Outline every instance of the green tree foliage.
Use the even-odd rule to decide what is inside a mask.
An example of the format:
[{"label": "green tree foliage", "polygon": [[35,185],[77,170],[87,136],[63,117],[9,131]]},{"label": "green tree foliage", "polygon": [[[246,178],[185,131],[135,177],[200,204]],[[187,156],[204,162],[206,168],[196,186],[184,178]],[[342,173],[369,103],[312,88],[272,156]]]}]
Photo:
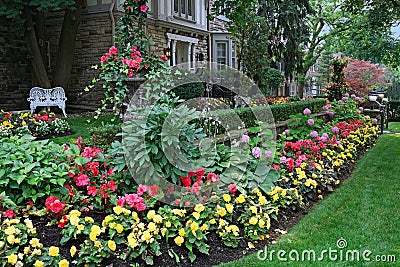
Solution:
[{"label": "green tree foliage", "polygon": [[303,52],[300,45],[306,41],[309,33],[305,20],[308,13],[313,12],[308,0],[290,1],[240,0],[236,1],[230,0],[216,0],[212,9],[214,16],[223,15],[229,19],[228,26],[228,30],[232,34],[237,47],[239,68],[245,70],[249,76],[256,80],[259,86],[262,87],[263,82],[263,76],[267,75],[269,67],[276,68],[278,62],[285,62],[285,76],[288,77],[294,74],[301,66],[303,62]]},{"label": "green tree foliage", "polygon": [[[80,15],[82,7],[82,0],[55,0],[51,1],[47,0],[0,0],[0,16],[4,16],[13,22],[18,33],[25,36],[33,67],[33,70],[37,83],[44,88],[49,88],[53,86],[61,86],[66,87],[69,79],[72,68],[73,57],[73,53],[75,45],[75,39],[80,19]],[[47,69],[45,64],[46,60],[46,50],[44,45],[46,40],[45,17],[45,13],[52,11],[65,10],[64,19],[59,41],[56,68],[53,77],[53,82],[50,82]]]}]

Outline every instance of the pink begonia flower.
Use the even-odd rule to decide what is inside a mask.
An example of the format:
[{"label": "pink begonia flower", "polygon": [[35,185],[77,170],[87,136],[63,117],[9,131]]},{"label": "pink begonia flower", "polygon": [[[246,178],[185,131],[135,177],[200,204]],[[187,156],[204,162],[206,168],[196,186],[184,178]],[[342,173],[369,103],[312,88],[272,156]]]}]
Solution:
[{"label": "pink begonia flower", "polygon": [[140,6],[140,11],[144,13],[145,12],[148,10],[148,7],[144,5]]},{"label": "pink begonia flower", "polygon": [[237,190],[237,186],[234,184],[230,184],[229,186],[228,184],[228,189],[231,194],[234,194]]}]

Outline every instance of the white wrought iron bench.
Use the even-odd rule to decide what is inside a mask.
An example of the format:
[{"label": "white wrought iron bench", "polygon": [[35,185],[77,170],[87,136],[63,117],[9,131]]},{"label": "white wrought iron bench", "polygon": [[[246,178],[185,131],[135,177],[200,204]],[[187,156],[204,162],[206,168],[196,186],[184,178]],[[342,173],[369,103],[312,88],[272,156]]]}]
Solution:
[{"label": "white wrought iron bench", "polygon": [[45,89],[38,87],[33,87],[30,91],[29,98],[27,99],[30,103],[31,114],[32,113],[33,114],[36,108],[40,106],[45,107],[55,106],[59,107],[62,111],[64,116],[67,117],[65,110],[66,105],[65,102],[67,99],[65,95],[64,89],[61,87],[57,87],[49,89]]}]

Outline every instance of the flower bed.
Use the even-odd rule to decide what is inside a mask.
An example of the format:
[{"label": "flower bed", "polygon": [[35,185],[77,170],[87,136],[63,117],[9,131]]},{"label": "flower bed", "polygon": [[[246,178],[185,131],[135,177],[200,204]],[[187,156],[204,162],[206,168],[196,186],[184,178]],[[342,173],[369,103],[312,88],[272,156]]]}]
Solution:
[{"label": "flower bed", "polygon": [[[291,131],[284,134],[278,144],[275,156],[255,137],[243,136],[237,145],[246,147],[255,161],[272,160],[273,174],[279,174],[267,192],[259,189],[247,190],[244,181],[220,188],[214,187],[223,177],[200,168],[192,171],[179,179],[187,192],[182,198],[175,198],[173,205],[161,205],[155,200],[160,196],[169,194],[156,185],[133,185],[117,152],[107,154],[95,147],[83,147],[81,138],[76,145],[62,146],[51,143],[31,143],[30,139],[14,137],[1,140],[3,147],[18,151],[13,159],[6,151],[0,155],[1,161],[0,175],[4,192],[1,201],[3,212],[1,219],[0,256],[6,266],[22,266],[21,264],[33,266],[58,266],[107,264],[112,259],[119,262],[140,262],[151,264],[162,254],[167,254],[179,262],[183,250],[190,260],[194,261],[199,254],[208,254],[211,245],[206,237],[215,236],[226,246],[236,247],[241,239],[248,240],[250,246],[259,240],[268,239],[271,225],[286,208],[299,209],[311,199],[323,198],[324,192],[330,191],[342,181],[347,168],[354,162],[359,153],[373,144],[377,135],[377,127],[364,120],[352,120],[326,124],[316,121],[311,122],[310,111],[305,109],[302,115],[298,115],[297,124],[291,125]],[[54,226],[60,229],[59,242],[45,247],[35,227],[40,220],[23,219],[22,214],[40,215],[47,214]],[[40,182],[39,188],[44,191],[28,192],[24,189]],[[207,200],[192,205],[193,197],[207,195]],[[341,108],[333,105],[326,108],[334,113]],[[297,131],[303,133],[303,138],[293,138]],[[206,194],[208,187],[213,187],[214,193]],[[53,150],[53,157],[43,156]],[[94,216],[94,211],[101,212],[102,216]]]},{"label": "flower bed", "polygon": [[23,136],[21,135],[30,134],[38,138],[42,138],[54,135],[61,135],[66,133],[70,131],[70,128],[67,122],[64,120],[57,118],[55,114],[50,112],[45,111],[41,111],[40,113],[32,115],[30,112],[19,112],[15,113],[0,111],[0,137],[8,137],[14,135]]}]

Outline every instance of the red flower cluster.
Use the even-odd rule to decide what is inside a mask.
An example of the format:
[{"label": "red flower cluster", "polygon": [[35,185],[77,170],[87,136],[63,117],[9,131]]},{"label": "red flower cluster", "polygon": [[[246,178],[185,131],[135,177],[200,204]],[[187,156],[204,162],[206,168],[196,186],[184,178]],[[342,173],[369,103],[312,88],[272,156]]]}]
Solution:
[{"label": "red flower cluster", "polygon": [[46,200],[45,203],[46,211],[48,212],[59,213],[64,209],[65,205],[65,203],[61,202],[57,197],[53,196],[49,196]]},{"label": "red flower cluster", "polygon": [[56,119],[56,116],[54,115],[53,114],[52,119],[47,112],[46,113],[40,114],[35,114],[34,116],[35,120],[40,121],[51,122]]},{"label": "red flower cluster", "polygon": [[345,121],[339,123],[335,125],[338,129],[339,128],[342,138],[347,138],[347,137],[351,132],[356,130],[364,124],[365,123],[361,120],[349,120],[349,122],[345,122]]},{"label": "red flower cluster", "polygon": [[12,219],[12,218],[16,217],[16,214],[12,211],[14,210],[8,209],[4,212],[4,217]]},{"label": "red flower cluster", "polygon": [[143,195],[146,191],[150,196],[153,196],[157,194],[160,189],[157,185],[148,186],[144,185],[139,185],[138,189],[136,194],[126,194],[123,196],[118,198],[118,205],[122,207],[126,205],[137,210],[138,211],[142,211],[146,209],[146,205],[144,201]]},{"label": "red flower cluster", "polygon": [[117,56],[118,50],[115,46],[113,46],[109,48],[109,52],[102,56],[101,59],[102,64],[106,64],[109,58],[110,60],[110,57],[113,61],[117,61],[118,59],[118,54]]},{"label": "red flower cluster", "polygon": [[[80,136],[77,140],[78,146],[81,150],[80,156],[89,160],[91,160],[84,165],[78,164],[79,161],[76,161],[75,157],[71,157],[71,166],[69,175],[73,181],[75,186],[80,187],[85,187],[88,195],[94,197],[100,194],[103,199],[108,199],[109,193],[117,190],[117,185],[114,180],[111,180],[110,177],[114,174],[114,170],[108,166],[105,162],[93,161],[94,160],[98,160],[99,156],[103,155],[103,151],[95,147],[84,147],[83,150],[81,145],[84,141]],[[65,186],[70,190],[69,196],[74,198],[75,193],[70,185]]]},{"label": "red flower cluster", "polygon": [[[188,175],[186,176],[181,176],[180,178],[183,186],[187,188],[187,190],[189,190],[199,196],[201,188],[201,185],[205,182],[206,182],[208,186],[211,182],[217,183],[219,179],[218,175],[214,173],[208,173],[205,177],[205,171],[202,167],[198,169],[189,171]],[[192,183],[193,179],[194,181],[192,185]]]},{"label": "red flower cluster", "polygon": [[129,77],[132,77],[136,71],[140,69],[141,65],[140,65],[143,60],[140,51],[137,50],[137,46],[131,46],[132,52],[129,59],[127,58],[123,58],[122,60],[122,64],[126,65],[129,67],[128,74]]}]

